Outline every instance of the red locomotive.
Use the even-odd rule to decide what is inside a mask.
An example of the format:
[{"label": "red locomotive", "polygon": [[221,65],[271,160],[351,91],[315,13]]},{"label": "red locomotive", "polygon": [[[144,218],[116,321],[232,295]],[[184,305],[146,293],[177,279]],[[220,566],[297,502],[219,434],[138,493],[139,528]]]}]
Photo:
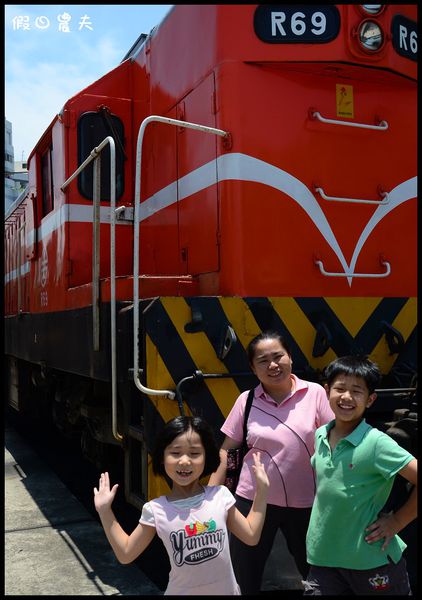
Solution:
[{"label": "red locomotive", "polygon": [[416,380],[416,217],[417,5],[263,5],[176,5],[151,35],[141,35],[120,65],[66,102],[30,154],[28,190],[5,217],[5,344],[9,403],[18,411],[50,411],[61,430],[80,432],[85,453],[99,462],[105,448],[114,445],[126,460],[126,499],[138,506],[161,493],[163,484],[150,474],[148,452],[158,427],[180,411],[201,413],[218,429],[237,396],[253,382],[244,348],[261,329],[276,328],[292,343],[295,372],[306,379],[319,380],[324,367],[337,355],[360,352],[370,355],[384,371],[382,413],[376,417],[388,427],[401,408],[403,431],[412,431]]}]

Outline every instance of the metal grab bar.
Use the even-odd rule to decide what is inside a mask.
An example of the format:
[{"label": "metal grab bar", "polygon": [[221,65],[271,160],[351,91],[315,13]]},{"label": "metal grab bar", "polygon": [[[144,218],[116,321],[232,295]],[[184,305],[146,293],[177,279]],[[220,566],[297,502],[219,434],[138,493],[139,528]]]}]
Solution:
[{"label": "metal grab bar", "polygon": [[317,119],[322,122],[331,124],[348,126],[362,128],[378,130],[388,130],[388,123],[384,120],[380,121],[379,125],[370,125],[362,123],[347,122],[339,120],[331,119],[324,117],[317,111],[310,111],[310,115],[312,119]]},{"label": "metal grab bar", "polygon": [[410,387],[408,388],[376,388],[375,391],[377,394],[384,393],[405,393],[416,392],[418,388],[416,387]]},{"label": "metal grab bar", "polygon": [[94,160],[93,185],[93,228],[94,232],[93,247],[93,318],[94,350],[99,350],[99,289],[100,241],[100,168],[99,157],[102,150],[109,144],[110,148],[110,205],[111,209],[110,226],[111,247],[110,266],[110,288],[111,298],[110,302],[111,322],[111,367],[112,389],[112,429],[113,435],[119,442],[124,438],[117,432],[117,376],[116,343],[116,317],[115,272],[115,218],[116,190],[115,180],[116,176],[115,143],[112,136],[107,136],[99,145],[92,150],[87,158],[78,168],[60,187],[63,192],[70,182]]},{"label": "metal grab bar", "polygon": [[389,196],[387,192],[380,192],[380,194],[384,199],[379,201],[377,200],[359,199],[340,197],[329,196],[325,194],[324,190],[320,187],[315,187],[315,191],[319,193],[323,199],[331,201],[335,201],[355,203],[363,203],[381,205],[386,205],[389,201]]},{"label": "metal grab bar", "polygon": [[65,189],[75,177],[81,173],[87,165],[91,163],[101,152],[105,146],[109,143],[114,146],[114,140],[111,136],[107,136],[96,148],[95,146],[89,155],[85,160],[71,176],[64,182],[60,188],[63,192]]},{"label": "metal grab bar", "polygon": [[386,267],[386,271],[383,273],[373,273],[375,274],[367,273],[353,273],[349,272],[341,273],[327,272],[324,268],[322,261],[316,259],[315,263],[319,268],[322,275],[329,277],[349,277],[372,278],[381,278],[386,277],[390,274],[391,270],[391,266],[389,262],[385,261],[381,261],[381,264]]},{"label": "metal grab bar", "polygon": [[146,279],[150,280],[154,279],[163,280],[170,280],[187,281],[192,282],[193,278],[192,275],[153,275],[143,274],[138,276],[141,279]]},{"label": "metal grab bar", "polygon": [[176,386],[176,398],[178,403],[179,411],[182,416],[185,416],[185,413],[183,405],[183,399],[181,391],[181,386],[187,382],[198,381],[202,382],[205,378],[212,379],[234,378],[239,377],[250,377],[254,374],[250,371],[250,372],[223,373],[219,374],[213,373],[204,373],[200,370],[196,370],[192,375],[181,379]]},{"label": "metal grab bar", "polygon": [[141,174],[142,146],[145,129],[152,122],[158,122],[196,130],[221,136],[226,137],[229,133],[222,130],[206,126],[183,121],[155,115],[151,115],[143,120],[139,129],[137,141],[136,160],[134,212],[134,262],[133,285],[133,327],[134,361],[133,374],[135,386],[146,395],[164,395],[171,399],[175,398],[175,392],[168,390],[158,390],[145,387],[141,382],[139,378],[139,355],[138,351],[139,329],[139,234],[140,212],[141,184]]},{"label": "metal grab bar", "polygon": [[100,208],[101,174],[101,164],[99,156],[94,159],[93,168],[93,246],[92,269],[92,299],[93,321],[93,351],[100,351],[100,259]]}]

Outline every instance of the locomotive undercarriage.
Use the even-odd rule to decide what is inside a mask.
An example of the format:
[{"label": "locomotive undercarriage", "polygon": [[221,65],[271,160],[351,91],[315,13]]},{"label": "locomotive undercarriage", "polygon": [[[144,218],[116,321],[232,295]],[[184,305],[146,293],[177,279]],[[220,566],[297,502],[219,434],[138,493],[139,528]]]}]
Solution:
[{"label": "locomotive undercarriage", "polygon": [[[120,474],[116,477],[125,483],[125,499],[139,510],[150,495],[148,473],[148,453],[154,440],[154,433],[162,426],[163,418],[154,402],[136,389],[132,380],[133,374],[127,366],[131,364],[132,338],[132,311],[127,308],[118,311],[117,324],[119,344],[117,356],[118,385],[117,428],[123,438],[119,442],[112,434],[111,382],[88,377],[90,370],[99,373],[98,365],[104,365],[103,374],[107,375],[109,367],[106,356],[97,356],[87,361],[89,342],[89,315],[83,313],[74,319],[84,326],[72,334],[78,341],[78,348],[83,348],[82,359],[67,355],[71,362],[78,361],[82,373],[71,373],[52,367],[51,362],[58,357],[50,352],[48,361],[31,362],[25,358],[17,359],[9,355],[5,365],[8,376],[7,396],[9,404],[15,411],[28,414],[56,427],[65,435],[79,439],[84,456],[100,470],[107,469]],[[367,415],[367,420],[393,437],[399,443],[415,455],[417,442],[417,378],[407,358],[411,353],[409,349],[403,358],[384,380],[384,387],[396,390],[380,392],[377,400]],[[140,361],[144,378],[147,359],[145,340],[147,334],[154,345],[162,351],[162,342],[167,345],[169,352],[162,352],[163,359],[182,396],[181,400],[193,409],[205,410],[209,390],[204,379],[193,363],[188,374],[181,375],[180,368],[187,368],[181,352],[180,342],[188,344],[191,326],[186,327],[186,340],[178,339],[160,299],[149,310],[141,324]],[[221,353],[222,332],[227,328],[220,318],[212,318],[206,299],[198,300],[195,315],[201,310],[203,319],[196,319],[195,331],[204,331],[230,373],[244,371],[238,364],[230,365],[239,349],[233,339],[228,354]],[[403,503],[410,490],[402,478],[397,478],[385,510],[394,510]],[[415,525],[411,524],[401,534],[409,548],[407,559],[409,571],[415,572]],[[102,332],[104,347],[108,345],[106,313]],[[32,340],[31,333],[21,331],[14,339]],[[54,334],[72,338],[71,333],[58,327]],[[266,319],[274,319],[274,314],[268,314],[259,325],[263,328],[270,326]],[[251,383],[244,380],[238,384],[247,387]],[[398,388],[407,388],[412,391],[398,391]],[[177,398],[173,410],[177,413]],[[19,325],[25,324],[22,318]]]},{"label": "locomotive undercarriage", "polygon": [[[146,364],[157,360],[160,373],[165,368],[171,377],[177,396],[173,401],[166,400],[168,408],[163,412],[164,401],[157,402],[137,390],[132,380],[133,310],[125,304],[117,308],[117,430],[122,439],[117,439],[113,433],[111,372],[109,352],[110,345],[109,306],[101,304],[100,313],[101,331],[99,352],[92,351],[92,313],[89,307],[70,314],[48,315],[48,319],[23,314],[16,318],[6,319],[6,335],[8,387],[7,396],[9,405],[19,412],[35,416],[58,428],[62,434],[79,438],[85,456],[100,468],[107,468],[111,454],[117,454],[125,465],[126,498],[139,507],[148,495],[147,458],[155,434],[166,420],[168,411],[177,414],[183,401],[194,412],[204,412],[218,433],[223,417],[219,398],[211,392],[227,394],[229,384],[243,390],[255,384],[243,376],[248,369],[243,347],[238,338],[242,334],[240,321],[235,324],[229,345],[221,343],[226,339],[229,324],[217,298],[205,298],[157,298],[154,302],[141,300],[140,357],[141,378],[154,387],[147,375]],[[367,413],[367,421],[387,432],[410,451],[416,454],[417,418],[416,374],[409,359],[413,354],[414,334],[402,345],[398,359],[384,380],[378,399]],[[213,388],[209,379],[204,379],[201,364],[188,349],[198,333],[211,343],[216,356],[207,358],[200,347],[198,355],[204,363],[218,358],[227,373],[211,374],[206,377],[228,377],[221,382],[222,388]],[[245,301],[262,329],[275,327],[283,331],[284,323],[276,312],[260,298],[239,299],[240,307]],[[303,360],[300,346],[294,348],[296,373],[301,378],[319,380],[320,373]],[[183,331],[174,319],[186,314],[181,320],[187,319]],[[337,335],[333,320],[330,326],[333,345]],[[147,358],[146,338],[154,352]],[[316,326],[315,350],[319,330]],[[158,378],[155,387],[161,387]]]},{"label": "locomotive undercarriage", "polygon": [[112,424],[112,396],[110,374],[109,306],[101,304],[100,312],[101,332],[99,352],[92,351],[92,310],[88,308],[70,312],[36,316],[23,313],[19,317],[6,319],[6,395],[8,406],[18,418],[35,420],[47,430],[54,427],[63,435],[79,441],[84,456],[99,469],[110,469],[112,464],[121,471],[125,470],[126,498],[138,507],[145,501],[145,489],[147,477],[145,467],[147,461],[142,428],[142,414],[143,400],[133,383],[127,366],[129,362],[131,316],[127,320],[127,312],[119,321],[117,430],[123,434],[121,441],[114,436]]},{"label": "locomotive undercarriage", "polygon": [[67,437],[74,439],[79,438],[82,451],[85,457],[99,468],[104,468],[113,453],[113,447],[119,447],[120,443],[112,436],[111,421],[111,399],[110,385],[100,381],[94,381],[56,370],[46,369],[44,365],[32,364],[26,361],[9,358],[8,402],[10,407],[23,418],[35,420],[45,428],[54,427]]}]

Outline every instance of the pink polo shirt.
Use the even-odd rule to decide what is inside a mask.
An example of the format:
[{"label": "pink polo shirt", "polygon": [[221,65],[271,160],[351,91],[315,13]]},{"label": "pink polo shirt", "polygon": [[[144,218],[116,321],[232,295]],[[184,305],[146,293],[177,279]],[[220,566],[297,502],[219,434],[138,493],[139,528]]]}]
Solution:
[{"label": "pink polo shirt", "polygon": [[[302,380],[292,374],[296,384],[295,392],[279,405],[265,392],[261,384],[256,387],[248,422],[247,442],[250,449],[245,457],[238,486],[235,493],[252,501],[255,493],[254,476],[251,467],[253,463],[252,453],[259,450],[270,482],[268,497],[268,503],[279,506],[303,508],[312,506],[315,492],[315,478],[310,459],[314,452],[315,430],[335,417],[329,405],[326,392],[320,384]],[[245,407],[248,391],[244,391],[237,399],[221,429],[225,435],[241,443],[243,436],[243,424]]]}]

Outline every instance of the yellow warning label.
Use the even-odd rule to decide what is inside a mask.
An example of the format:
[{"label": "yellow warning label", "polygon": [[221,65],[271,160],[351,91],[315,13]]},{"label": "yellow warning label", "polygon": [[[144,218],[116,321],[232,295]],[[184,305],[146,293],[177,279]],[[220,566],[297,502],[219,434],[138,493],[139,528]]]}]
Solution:
[{"label": "yellow warning label", "polygon": [[341,84],[336,84],[336,106],[337,116],[342,117],[346,117],[353,118],[354,116],[353,88],[353,86]]}]

